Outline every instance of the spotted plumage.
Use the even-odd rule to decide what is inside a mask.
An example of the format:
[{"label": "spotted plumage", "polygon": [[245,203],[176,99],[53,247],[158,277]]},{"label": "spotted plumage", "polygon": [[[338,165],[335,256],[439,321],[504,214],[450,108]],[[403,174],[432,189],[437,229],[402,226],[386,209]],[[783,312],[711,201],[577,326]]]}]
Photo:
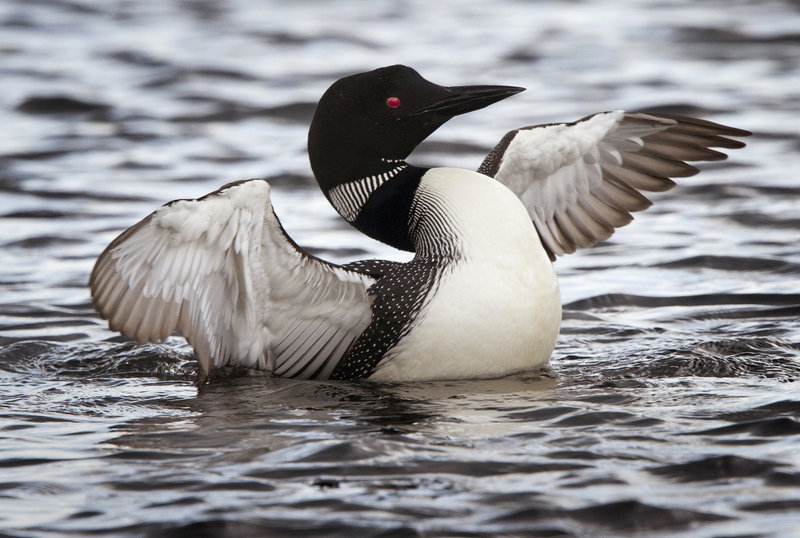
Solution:
[{"label": "spotted plumage", "polygon": [[356,379],[369,377],[414,324],[426,300],[435,291],[436,283],[451,260],[440,260],[423,257],[418,257],[407,263],[401,263],[378,260],[348,264],[343,267],[356,271],[366,271],[377,279],[367,292],[374,297],[372,305],[372,321],[350,348],[331,375],[331,379]]},{"label": "spotted plumage", "polygon": [[340,79],[322,95],[308,134],[310,166],[324,194],[342,217],[368,236],[415,255],[408,263],[369,259],[340,266],[312,256],[289,238],[272,207],[269,186],[264,180],[237,181],[197,200],[178,200],[165,205],[118,236],[99,257],[90,277],[93,304],[112,329],[140,342],[157,341],[177,332],[193,346],[202,381],[212,369],[230,365],[261,369],[282,377],[389,381],[496,377],[545,364],[554,348],[561,316],[560,294],[551,259],[604,239],[651,203],[641,192],[666,190],[674,185],[669,177],[685,177],[698,171],[683,161],[725,159],[710,147],[735,148],[744,145],[727,137],[747,136],[745,131],[686,117],[616,111],[601,113],[573,123],[526,127],[509,132],[485,159],[478,172],[449,168],[419,168],[405,161],[418,144],[453,116],[477,110],[523,90],[505,86],[438,86],[407,66],[392,66]]}]

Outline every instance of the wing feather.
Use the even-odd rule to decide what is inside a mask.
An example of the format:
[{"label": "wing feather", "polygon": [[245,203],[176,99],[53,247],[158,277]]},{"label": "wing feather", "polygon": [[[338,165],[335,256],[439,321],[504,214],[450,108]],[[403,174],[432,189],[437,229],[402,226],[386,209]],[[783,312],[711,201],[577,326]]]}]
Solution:
[{"label": "wing feather", "polygon": [[302,379],[306,379],[312,377],[326,357],[319,357],[318,354],[321,348],[328,344],[338,330],[334,327],[326,327],[320,338],[315,339],[310,346],[309,345],[303,354],[311,359],[301,362],[291,375],[291,377],[297,377]]},{"label": "wing feather", "polygon": [[338,363],[338,360],[332,360],[332,357],[340,357],[345,354],[349,346],[344,339],[343,341],[336,342],[333,338],[329,344],[333,346],[332,351],[327,347],[320,352],[320,354],[325,354],[327,357],[323,362],[319,369],[313,376],[320,379],[329,379]]},{"label": "wing feather", "polygon": [[727,158],[726,154],[709,148],[737,149],[745,145],[732,137],[750,136],[750,132],[704,120],[667,114],[627,113],[623,111],[612,111],[593,115],[571,124],[549,124],[522,128],[507,133],[482,163],[479,171],[498,180],[518,195],[525,206],[551,259],[610,237],[615,229],[628,223],[633,218],[630,213],[643,210],[653,203],[641,193],[667,191],[676,184],[669,178],[692,176],[700,170],[685,161],[717,161]]},{"label": "wing feather", "polygon": [[196,200],[179,200],[167,204],[121,234],[98,258],[90,279],[93,301],[100,315],[109,320],[109,327],[141,342],[154,342],[178,332],[194,347],[202,378],[212,368],[230,364],[269,369],[279,375],[329,375],[355,338],[370,324],[371,300],[367,290],[375,278],[309,256],[288,238],[271,208],[268,184],[260,179],[235,183]]},{"label": "wing feather", "polygon": [[341,343],[337,337],[331,337],[317,350],[312,360],[308,362],[307,366],[297,376],[304,379],[313,378],[321,378],[325,379],[329,378],[337,362],[331,361],[331,356],[339,355],[334,351]]},{"label": "wing feather", "polygon": [[330,329],[335,331],[335,327],[332,327],[318,319],[306,323],[304,328],[281,355],[280,367],[276,368],[276,374],[291,377],[305,366],[304,357],[309,356],[313,357],[315,353],[309,353],[309,351],[320,338]]}]

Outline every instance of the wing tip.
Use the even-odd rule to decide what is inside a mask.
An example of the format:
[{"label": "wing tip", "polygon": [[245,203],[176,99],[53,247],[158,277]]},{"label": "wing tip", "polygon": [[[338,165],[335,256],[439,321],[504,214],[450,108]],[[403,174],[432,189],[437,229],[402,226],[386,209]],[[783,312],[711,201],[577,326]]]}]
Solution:
[{"label": "wing tip", "polygon": [[[668,119],[674,121],[677,125],[686,128],[692,128],[698,132],[706,132],[706,134],[715,135],[723,137],[731,137],[740,138],[752,136],[754,132],[701,118],[670,113],[655,110],[651,111],[645,110],[634,114],[643,114],[659,118]],[[742,145],[735,147],[744,147],[745,143],[740,141],[731,140],[730,143]]]}]

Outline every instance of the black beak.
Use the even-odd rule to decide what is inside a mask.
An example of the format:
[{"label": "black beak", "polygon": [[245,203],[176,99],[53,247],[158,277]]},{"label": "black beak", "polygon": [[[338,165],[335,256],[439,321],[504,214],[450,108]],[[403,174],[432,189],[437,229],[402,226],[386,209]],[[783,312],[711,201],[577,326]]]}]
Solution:
[{"label": "black beak", "polygon": [[447,117],[451,117],[480,109],[523,91],[525,88],[509,86],[483,85],[479,86],[455,86],[445,88],[449,94],[438,101],[411,114],[416,115],[434,113]]}]

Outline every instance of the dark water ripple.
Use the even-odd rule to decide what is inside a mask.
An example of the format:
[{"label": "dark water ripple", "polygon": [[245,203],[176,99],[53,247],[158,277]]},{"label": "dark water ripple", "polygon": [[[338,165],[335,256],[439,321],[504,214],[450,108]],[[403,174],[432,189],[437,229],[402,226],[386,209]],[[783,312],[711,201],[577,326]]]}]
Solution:
[{"label": "dark water ripple", "polygon": [[[548,3],[502,2],[369,3],[344,0],[322,3],[219,1],[100,3],[81,0],[10,0],[0,5],[0,123],[0,415],[0,534],[11,536],[776,536],[800,535],[800,396],[799,186],[800,12],[793,2],[732,2]],[[264,176],[274,187],[275,206],[287,230],[313,253],[337,261],[398,255],[360,237],[334,216],[310,176],[305,149],[306,128],[319,94],[338,76],[394,62],[413,64],[431,79],[459,84],[504,83],[526,86],[528,91],[483,113],[458,118],[418,149],[419,163],[474,168],[506,130],[522,125],[576,119],[593,112],[620,107],[699,115],[752,130],[757,134],[729,161],[710,164],[669,192],[653,196],[654,207],[600,246],[557,261],[565,307],[562,336],[548,369],[499,380],[379,385],[281,380],[242,370],[220,372],[212,385],[195,388],[192,352],[180,339],[139,347],[107,331],[90,306],[86,284],[95,257],[116,234],[169,199],[200,196],[231,180]]]}]

